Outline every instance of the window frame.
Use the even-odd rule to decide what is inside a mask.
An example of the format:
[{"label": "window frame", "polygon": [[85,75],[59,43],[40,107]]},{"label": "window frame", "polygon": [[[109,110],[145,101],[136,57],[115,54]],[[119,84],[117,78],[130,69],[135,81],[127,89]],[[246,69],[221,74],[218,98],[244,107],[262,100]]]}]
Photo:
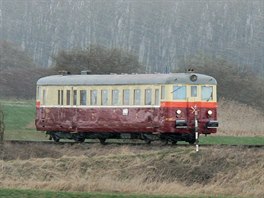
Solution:
[{"label": "window frame", "polygon": [[[208,101],[206,102],[210,101],[213,101],[214,99],[214,86],[212,85],[202,85],[201,88],[201,101]],[[203,94],[204,94],[203,88],[211,88],[211,92],[210,97],[206,97],[206,99]]]},{"label": "window frame", "polygon": [[133,98],[133,105],[141,105],[141,89],[137,88],[134,89]]},{"label": "window frame", "polygon": [[80,101],[80,106],[86,106],[87,104],[87,90],[81,89],[79,90],[80,96],[80,98],[79,103]]},{"label": "window frame", "polygon": [[101,105],[104,106],[108,106],[109,104],[109,90],[107,89],[102,89],[101,92]]},{"label": "window frame", "polygon": [[145,95],[144,104],[147,105],[152,105],[152,89],[150,88],[149,88],[145,89],[144,93],[145,91]]},{"label": "window frame", "polygon": [[130,101],[132,101],[130,99],[131,93],[130,89],[123,89],[123,101],[122,99],[123,103],[121,104],[126,105],[130,105]]},{"label": "window frame", "polygon": [[118,106],[120,103],[120,91],[117,89],[113,89],[111,90],[112,94],[111,105],[116,106]]},{"label": "window frame", "polygon": [[94,89],[90,90],[90,105],[92,106],[94,106],[98,105],[98,90],[97,89]]}]

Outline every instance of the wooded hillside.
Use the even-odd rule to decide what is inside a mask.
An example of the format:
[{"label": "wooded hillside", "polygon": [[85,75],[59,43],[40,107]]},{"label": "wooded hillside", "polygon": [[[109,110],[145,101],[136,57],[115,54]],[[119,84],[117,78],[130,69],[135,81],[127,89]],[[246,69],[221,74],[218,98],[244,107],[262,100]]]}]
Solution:
[{"label": "wooded hillside", "polygon": [[99,45],[109,48],[119,48],[137,56],[147,72],[168,72],[179,67],[181,63],[185,63],[189,57],[198,54],[202,54],[231,61],[241,69],[245,67],[254,69],[260,75],[264,75],[264,0],[223,0],[219,1],[197,0],[184,1],[180,0],[150,0],[87,0],[83,1],[63,0],[40,0],[36,1],[28,0],[0,0],[0,40],[9,40],[19,45],[29,53],[36,63],[45,67],[53,63],[52,57],[62,50],[77,48],[84,49],[91,44]]}]

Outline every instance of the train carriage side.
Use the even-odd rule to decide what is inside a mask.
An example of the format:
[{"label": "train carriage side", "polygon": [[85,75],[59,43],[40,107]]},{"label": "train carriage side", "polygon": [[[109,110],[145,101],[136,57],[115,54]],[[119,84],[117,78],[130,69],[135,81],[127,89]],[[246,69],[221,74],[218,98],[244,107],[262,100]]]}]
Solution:
[{"label": "train carriage side", "polygon": [[[216,115],[217,111],[216,94],[216,82],[213,78],[203,75],[186,73],[188,74],[156,74],[120,75],[56,76],[46,77],[39,80],[37,84],[37,102],[36,129],[42,131],[46,131],[56,141],[62,138],[74,139],[78,141],[83,141],[87,138],[98,138],[102,140],[109,138],[137,138],[150,140],[164,138],[175,142],[179,140],[191,141],[194,125],[194,110],[199,111],[199,132],[207,134],[215,133],[218,124]],[[196,79],[191,79],[195,76]]]}]

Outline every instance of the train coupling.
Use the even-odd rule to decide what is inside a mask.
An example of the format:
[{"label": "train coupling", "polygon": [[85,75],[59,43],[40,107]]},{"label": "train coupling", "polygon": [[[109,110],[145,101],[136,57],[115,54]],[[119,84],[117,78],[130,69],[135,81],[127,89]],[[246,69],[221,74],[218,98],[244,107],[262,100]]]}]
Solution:
[{"label": "train coupling", "polygon": [[187,128],[187,121],[185,120],[176,120],[176,128]]}]

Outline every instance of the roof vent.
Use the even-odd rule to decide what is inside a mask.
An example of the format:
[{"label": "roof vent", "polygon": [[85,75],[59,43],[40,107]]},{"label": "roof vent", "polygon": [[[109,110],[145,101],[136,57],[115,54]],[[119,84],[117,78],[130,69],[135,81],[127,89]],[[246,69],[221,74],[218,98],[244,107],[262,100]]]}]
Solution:
[{"label": "roof vent", "polygon": [[81,75],[88,75],[92,73],[91,70],[83,70],[85,71],[81,71]]},{"label": "roof vent", "polygon": [[58,72],[59,74],[65,76],[66,75],[70,75],[71,73],[70,72],[65,70],[62,70]]}]

